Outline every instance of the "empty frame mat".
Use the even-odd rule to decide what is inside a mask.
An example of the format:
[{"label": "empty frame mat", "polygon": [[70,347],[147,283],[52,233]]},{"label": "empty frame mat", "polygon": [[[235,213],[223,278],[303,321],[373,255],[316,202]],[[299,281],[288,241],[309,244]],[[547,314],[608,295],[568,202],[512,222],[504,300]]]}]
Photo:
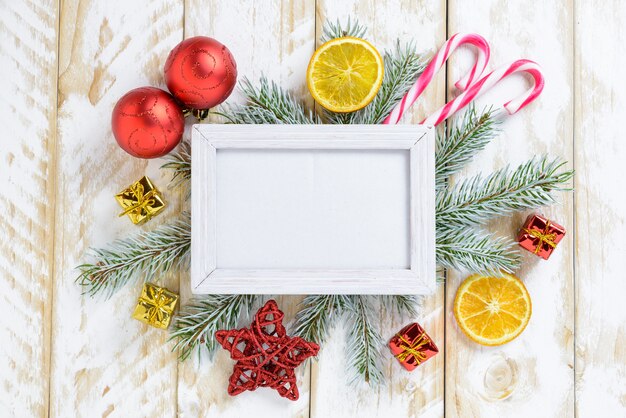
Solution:
[{"label": "empty frame mat", "polygon": [[337,293],[366,294],[426,293],[433,289],[435,279],[434,254],[434,141],[431,129],[420,126],[353,126],[217,125],[196,125],[193,132],[192,157],[192,289],[195,293],[333,294]]}]

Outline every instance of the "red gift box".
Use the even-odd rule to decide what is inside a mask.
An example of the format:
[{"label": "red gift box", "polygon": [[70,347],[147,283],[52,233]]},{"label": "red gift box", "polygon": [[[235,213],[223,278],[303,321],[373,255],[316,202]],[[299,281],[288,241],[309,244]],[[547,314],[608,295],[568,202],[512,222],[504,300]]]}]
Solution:
[{"label": "red gift box", "polygon": [[531,252],[547,260],[550,256],[558,244],[565,235],[565,231],[564,227],[549,220],[539,215],[530,215],[519,232],[518,239],[519,245]]},{"label": "red gift box", "polygon": [[438,353],[438,349],[432,340],[418,323],[412,323],[400,330],[389,342],[389,346],[391,351],[405,369],[411,371],[424,362]]}]

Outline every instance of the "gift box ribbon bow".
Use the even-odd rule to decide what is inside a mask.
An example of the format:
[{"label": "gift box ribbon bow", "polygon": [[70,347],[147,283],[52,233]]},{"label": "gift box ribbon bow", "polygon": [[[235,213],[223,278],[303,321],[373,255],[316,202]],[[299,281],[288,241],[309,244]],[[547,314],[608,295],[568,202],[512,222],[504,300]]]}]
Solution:
[{"label": "gift box ribbon bow", "polygon": [[424,361],[427,357],[420,349],[430,342],[425,335],[425,333],[421,333],[412,343],[406,339],[403,335],[397,334],[396,336],[400,339],[401,343],[398,347],[403,350],[401,353],[396,354],[397,359],[403,363],[409,356],[413,356],[416,361],[416,365],[418,365]]},{"label": "gift box ribbon bow", "polygon": [[151,295],[148,297],[141,296],[140,301],[150,306],[147,311],[148,319],[151,322],[159,322],[163,321],[165,315],[171,313],[168,307],[171,303],[172,299],[167,296],[163,294],[165,289],[158,289],[155,294]]},{"label": "gift box ribbon bow", "polygon": [[152,189],[147,193],[144,194],[144,185],[138,182],[129,187],[130,194],[133,196],[134,203],[126,208],[119,216],[123,216],[135,211],[140,210],[140,211],[155,204],[154,196],[156,195],[157,191],[156,189]]},{"label": "gift box ribbon bow", "polygon": [[550,221],[547,221],[544,230],[536,229],[525,228],[525,232],[539,241],[535,249],[534,253],[537,254],[539,253],[544,245],[545,244],[552,248],[556,247],[555,239],[557,238],[557,234],[553,232],[550,234],[550,228],[551,226]]}]

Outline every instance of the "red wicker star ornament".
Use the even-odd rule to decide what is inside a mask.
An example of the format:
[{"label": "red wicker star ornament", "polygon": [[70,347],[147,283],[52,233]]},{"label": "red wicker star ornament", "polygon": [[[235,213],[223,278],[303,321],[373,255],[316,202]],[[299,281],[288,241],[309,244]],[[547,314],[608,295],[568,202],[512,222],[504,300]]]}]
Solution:
[{"label": "red wicker star ornament", "polygon": [[230,352],[231,358],[236,361],[232,374],[229,380],[228,393],[233,396],[237,395],[247,390],[253,391],[260,387],[269,387],[278,391],[280,396],[293,400],[297,400],[299,396],[294,369],[302,363],[307,358],[317,355],[320,346],[301,338],[288,336],[282,323],[284,314],[278,307],[274,300],[269,300],[256,314],[253,322],[250,327],[237,330],[218,330],[215,335],[217,340],[222,347]]}]

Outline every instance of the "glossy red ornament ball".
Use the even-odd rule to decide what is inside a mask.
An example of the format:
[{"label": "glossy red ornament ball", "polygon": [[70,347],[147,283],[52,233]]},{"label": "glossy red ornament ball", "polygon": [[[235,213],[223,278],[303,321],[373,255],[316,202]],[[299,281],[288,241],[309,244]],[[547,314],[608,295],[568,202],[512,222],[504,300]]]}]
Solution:
[{"label": "glossy red ornament ball", "polygon": [[166,61],[164,69],[165,79],[169,91],[186,106],[193,109],[209,109],[223,102],[232,92],[236,84],[237,72],[236,64],[228,48],[216,40],[208,37],[199,36],[184,40],[171,51]]},{"label": "glossy red ornament ball", "polygon": [[112,131],[120,147],[133,156],[146,159],[159,157],[168,153],[180,143],[184,129],[184,117],[181,107],[169,93],[160,89],[152,87],[141,87],[130,91],[120,98],[113,110],[112,117]]}]

